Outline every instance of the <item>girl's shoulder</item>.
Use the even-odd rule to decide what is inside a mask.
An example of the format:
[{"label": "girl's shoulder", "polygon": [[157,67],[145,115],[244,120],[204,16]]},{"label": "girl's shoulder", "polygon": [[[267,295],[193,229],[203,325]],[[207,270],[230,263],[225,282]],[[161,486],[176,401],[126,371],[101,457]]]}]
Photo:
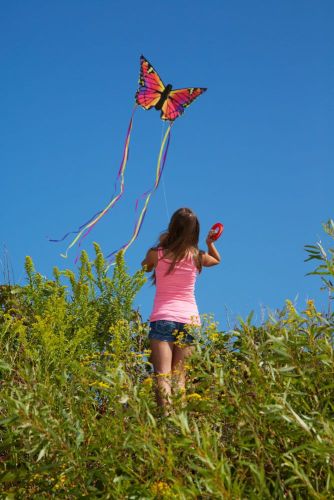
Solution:
[{"label": "girl's shoulder", "polygon": [[[161,259],[169,261],[173,261],[175,257],[175,255],[166,248],[164,248],[161,246],[157,246],[155,247],[151,247],[149,251],[153,254],[157,256],[158,260],[162,260]],[[186,251],[185,255],[181,258],[181,261],[188,260],[197,262],[205,253],[205,252],[196,248],[191,248]]]},{"label": "girl's shoulder", "polygon": [[[194,264],[198,267],[199,262],[201,259],[201,255],[203,252],[195,248],[189,248],[185,253],[182,258],[178,259],[177,258],[177,262],[186,262]],[[168,250],[162,249],[161,253],[162,254],[158,254],[160,259],[160,255],[166,260],[170,260],[173,261],[175,257],[172,253],[168,253]]]}]

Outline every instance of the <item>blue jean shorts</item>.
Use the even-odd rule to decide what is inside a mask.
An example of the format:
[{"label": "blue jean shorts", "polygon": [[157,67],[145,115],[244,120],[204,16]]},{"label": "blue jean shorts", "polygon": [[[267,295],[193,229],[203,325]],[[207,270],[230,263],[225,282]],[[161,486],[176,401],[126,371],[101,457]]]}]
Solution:
[{"label": "blue jean shorts", "polygon": [[168,320],[158,320],[156,321],[150,322],[149,339],[154,339],[162,341],[173,342],[179,341],[183,343],[194,343],[194,337],[186,331],[187,324]]}]

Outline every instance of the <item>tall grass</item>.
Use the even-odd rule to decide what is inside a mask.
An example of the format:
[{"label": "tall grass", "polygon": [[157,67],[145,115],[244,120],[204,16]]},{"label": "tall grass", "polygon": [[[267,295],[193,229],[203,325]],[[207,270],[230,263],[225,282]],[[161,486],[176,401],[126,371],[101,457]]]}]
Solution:
[{"label": "tall grass", "polygon": [[[333,314],[329,311],[319,312],[312,301],[308,301],[303,311],[297,311],[293,303],[287,300],[282,310],[259,326],[253,325],[251,315],[230,331],[219,331],[214,321],[207,319],[196,336],[196,351],[188,361],[187,402],[177,393],[174,397],[174,413],[169,417],[162,417],[155,403],[151,366],[148,360],[147,326],[133,308],[133,299],[145,280],[141,271],[129,276],[122,255],[118,255],[112,279],[106,275],[102,253],[96,244],[96,258],[92,264],[83,252],[77,278],[71,271],[54,270],[54,279],[47,280],[34,270],[31,258],[26,260],[27,285],[23,287],[2,287],[0,295],[0,372],[1,376],[0,443],[0,491],[3,498],[13,499],[48,498],[159,499],[332,498],[334,491],[334,401]],[[308,255],[321,261],[315,272],[321,272],[327,291],[334,273],[334,253],[314,245]]]}]

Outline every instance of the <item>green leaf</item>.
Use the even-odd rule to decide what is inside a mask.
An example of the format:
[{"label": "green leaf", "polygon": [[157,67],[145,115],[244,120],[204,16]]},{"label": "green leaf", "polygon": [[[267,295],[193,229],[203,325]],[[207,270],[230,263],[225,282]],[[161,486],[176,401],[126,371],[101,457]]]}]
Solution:
[{"label": "green leaf", "polygon": [[4,426],[9,424],[13,422],[19,418],[19,416],[17,415],[12,415],[8,417],[1,420],[0,421],[0,426]]},{"label": "green leaf", "polygon": [[38,462],[45,456],[47,448],[47,446],[45,446],[45,447],[41,449],[39,453],[37,458],[37,462]]}]

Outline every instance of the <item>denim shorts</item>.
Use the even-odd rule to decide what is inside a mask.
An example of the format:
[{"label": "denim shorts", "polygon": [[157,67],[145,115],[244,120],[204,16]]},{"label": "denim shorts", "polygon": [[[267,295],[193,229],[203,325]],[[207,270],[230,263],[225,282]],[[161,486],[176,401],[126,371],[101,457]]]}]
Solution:
[{"label": "denim shorts", "polygon": [[194,341],[194,337],[188,333],[187,334],[186,328],[187,324],[168,320],[159,320],[151,322],[150,321],[149,339],[154,339],[162,341],[173,342],[179,341],[183,343],[191,343]]}]

